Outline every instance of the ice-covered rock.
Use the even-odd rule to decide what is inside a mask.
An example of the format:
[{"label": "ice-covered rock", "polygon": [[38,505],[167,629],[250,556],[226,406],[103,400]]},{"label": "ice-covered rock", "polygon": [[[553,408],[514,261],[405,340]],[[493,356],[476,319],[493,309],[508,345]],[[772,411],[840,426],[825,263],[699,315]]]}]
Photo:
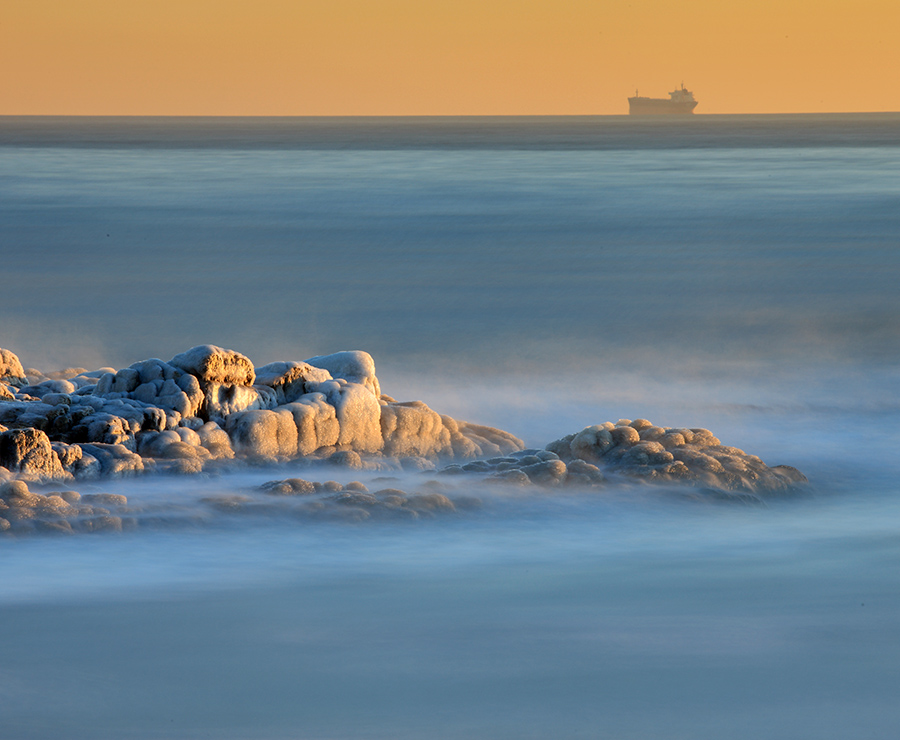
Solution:
[{"label": "ice-covered rock", "polygon": [[234,453],[229,435],[214,422],[207,422],[200,427],[196,432],[200,440],[200,444],[210,453],[210,457],[214,460],[226,459],[230,459],[234,458]]},{"label": "ice-covered rock", "polygon": [[340,429],[335,407],[327,402],[325,395],[321,393],[312,393],[302,396],[297,402],[286,404],[280,408],[291,412],[297,431],[297,454],[301,456],[313,454],[318,449],[337,445]]},{"label": "ice-covered rock", "polygon": [[314,393],[321,394],[334,409],[339,428],[338,438],[336,444],[343,447],[350,447],[359,452],[377,452],[383,448],[383,440],[380,421],[381,407],[378,398],[369,387],[361,383],[349,381],[341,376],[310,386]]},{"label": "ice-covered rock", "polygon": [[0,433],[0,465],[12,471],[31,478],[46,480],[63,479],[67,476],[56,454],[52,448],[50,440],[44,432],[33,428],[13,429]]},{"label": "ice-covered rock", "polygon": [[291,409],[281,407],[275,410],[248,410],[231,414],[226,421],[226,428],[235,449],[250,457],[271,460],[282,460],[296,457],[298,453],[298,429]]},{"label": "ice-covered rock", "polygon": [[381,408],[380,424],[384,442],[384,451],[386,455],[398,457],[422,457],[447,456],[452,455],[451,432],[444,424],[441,416],[421,401],[385,403]]},{"label": "ice-covered rock", "polygon": [[782,491],[807,480],[797,469],[784,466],[769,467],[760,458],[733,447],[725,446],[708,430],[703,428],[666,428],[655,426],[643,419],[633,421],[627,420],[591,426],[551,443],[546,447],[564,461],[582,461],[597,466],[599,471],[606,470],[655,482],[689,482],[699,486],[718,490],[751,493]]},{"label": "ice-covered rock", "polygon": [[79,478],[132,474],[144,471],[195,473],[215,462],[240,457],[257,461],[283,461],[306,457],[322,458],[349,469],[425,471],[454,460],[443,472],[476,475],[507,483],[548,486],[601,486],[615,473],[650,481],[686,481],[697,486],[737,492],[783,490],[805,479],[794,468],[766,466],[759,458],[723,444],[707,429],[656,426],[646,418],[594,425],[549,444],[545,450],[525,450],[522,441],[506,431],[441,416],[421,401],[399,402],[382,394],[371,355],[361,351],[346,351],[302,361],[274,362],[256,369],[243,354],[211,345],[200,345],[169,360],[147,359],[120,370],[68,368],[45,375],[35,369],[24,369],[11,352],[0,352],[0,432],[7,441],[0,462],[2,475],[41,478],[72,476]]},{"label": "ice-covered rock", "polygon": [[76,386],[68,380],[45,380],[35,385],[25,385],[18,392],[41,398],[48,394],[68,394],[72,393],[76,390]]},{"label": "ice-covered rock", "polygon": [[[523,441],[508,432],[495,428],[457,420],[456,425],[460,435],[476,446],[476,456],[502,455],[523,449],[524,445]],[[465,456],[457,454],[457,458]],[[454,447],[454,454],[458,451]]]},{"label": "ice-covered rock", "polygon": [[331,354],[311,358],[306,361],[311,366],[327,370],[333,378],[342,378],[348,381],[361,384],[368,388],[376,398],[380,398],[381,394],[380,385],[375,372],[375,364],[373,358],[366,352],[358,350],[354,351],[343,351]]},{"label": "ice-covered rock", "polygon": [[170,364],[196,377],[202,386],[210,384],[252,386],[255,380],[255,370],[250,360],[241,353],[212,345],[198,345],[172,358]]},{"label": "ice-covered rock", "polygon": [[210,383],[204,390],[204,400],[197,415],[202,419],[219,423],[223,423],[230,415],[238,412],[261,409],[273,409],[276,405],[276,392],[272,388],[264,386],[246,386],[226,384]]},{"label": "ice-covered rock", "polygon": [[256,369],[256,385],[271,387],[275,391],[277,406],[296,401],[299,397],[312,391],[312,386],[332,379],[332,375],[324,368],[316,367],[305,362],[274,362]]},{"label": "ice-covered rock", "polygon": [[153,406],[176,412],[182,417],[196,416],[204,401],[204,396],[197,378],[193,375],[172,364],[153,358],[134,364],[117,372],[104,374],[93,387],[93,394],[107,398],[126,397],[139,401],[149,406]]},{"label": "ice-covered rock", "polygon": [[90,443],[81,445],[84,457],[88,455],[97,460],[100,467],[101,475],[111,477],[120,477],[138,474],[144,471],[144,464],[141,456],[120,444]]},{"label": "ice-covered rock", "polygon": [[17,388],[27,385],[27,380],[25,372],[19,359],[12,351],[6,349],[0,348],[0,382]]}]

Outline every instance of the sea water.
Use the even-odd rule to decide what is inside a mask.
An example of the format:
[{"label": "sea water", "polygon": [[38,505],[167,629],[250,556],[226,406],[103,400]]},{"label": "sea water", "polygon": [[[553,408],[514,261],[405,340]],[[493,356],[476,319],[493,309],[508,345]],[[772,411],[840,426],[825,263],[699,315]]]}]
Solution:
[{"label": "sea water", "polygon": [[[635,121],[624,117],[491,119],[0,119],[0,342],[33,368],[120,366],[209,342],[241,351],[259,365],[353,348],[372,352],[384,392],[471,421],[503,427],[537,447],[593,423],[641,416],[661,425],[709,427],[725,443],[802,470],[811,482],[804,494],[752,506],[698,500],[679,491],[612,486],[601,494],[488,491],[466,482],[485,505],[462,516],[413,523],[299,526],[276,517],[91,537],[0,540],[0,735],[5,738],[757,738],[891,738],[900,722],[896,691],[900,678],[900,434],[900,115],[834,116],[697,116],[685,121]],[[188,508],[206,494],[239,491],[297,471],[285,466],[216,476],[105,481],[81,486]],[[332,469],[341,482],[366,476]]]}]

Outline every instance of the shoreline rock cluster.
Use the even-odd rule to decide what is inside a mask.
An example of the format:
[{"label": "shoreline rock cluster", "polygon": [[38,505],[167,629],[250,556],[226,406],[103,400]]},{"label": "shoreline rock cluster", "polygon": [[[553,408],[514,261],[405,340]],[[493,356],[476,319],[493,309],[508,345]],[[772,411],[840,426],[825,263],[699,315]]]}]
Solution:
[{"label": "shoreline rock cluster", "polygon": [[[807,482],[802,473],[789,466],[768,466],[758,457],[724,445],[707,429],[659,427],[644,419],[626,419],[588,427],[537,449],[525,450],[523,442],[506,431],[460,421],[434,411],[421,401],[400,402],[382,393],[372,357],[359,350],[255,367],[243,354],[211,345],[200,345],[165,361],[150,358],[119,370],[70,368],[45,374],[22,365],[14,353],[0,348],[0,531],[41,528],[74,531],[118,530],[129,527],[129,506],[123,497],[95,500],[72,491],[37,493],[27,487],[154,473],[192,474],[218,471],[246,465],[326,461],[352,471],[432,471],[441,476],[470,476],[488,484],[551,487],[603,488],[615,479],[662,484],[682,484],[735,496],[785,492]],[[394,489],[372,493],[331,483],[333,497],[299,506],[298,511],[347,511],[340,503],[350,501],[358,519],[423,511],[420,497]],[[322,494],[322,483],[274,484],[271,492],[309,493]],[[260,504],[233,499],[215,506],[250,509]],[[453,511],[453,504],[435,510]]]},{"label": "shoreline rock cluster", "polygon": [[275,362],[256,369],[244,354],[204,344],[168,360],[148,359],[119,370],[108,368],[93,371],[77,368],[45,375],[35,370],[26,373],[16,355],[5,349],[0,356],[0,465],[22,479],[39,481],[89,479],[153,472],[197,473],[238,458],[250,462],[280,462],[300,458],[337,456],[335,462],[358,467],[400,463],[425,468],[440,460],[468,460],[520,450],[524,443],[505,431],[456,420],[436,412],[420,401],[400,402],[382,393],[371,355],[361,351],[341,352],[300,362]]}]

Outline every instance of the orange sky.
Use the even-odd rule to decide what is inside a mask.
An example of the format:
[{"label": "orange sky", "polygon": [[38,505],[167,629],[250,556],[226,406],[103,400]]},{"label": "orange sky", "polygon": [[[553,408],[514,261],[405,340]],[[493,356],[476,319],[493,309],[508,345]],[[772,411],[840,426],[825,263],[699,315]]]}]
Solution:
[{"label": "orange sky", "polygon": [[900,0],[253,0],[0,0],[0,114],[350,115],[609,114],[627,113],[627,98],[638,87],[643,95],[663,96],[683,81],[701,101],[696,113],[763,113],[831,111],[900,111]]}]

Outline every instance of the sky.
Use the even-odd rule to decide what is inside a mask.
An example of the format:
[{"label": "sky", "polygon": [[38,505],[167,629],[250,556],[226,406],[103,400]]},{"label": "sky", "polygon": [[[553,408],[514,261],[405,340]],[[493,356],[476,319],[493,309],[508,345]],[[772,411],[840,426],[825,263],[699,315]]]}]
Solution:
[{"label": "sky", "polygon": [[639,89],[643,96],[660,97],[684,83],[700,101],[695,113],[758,113],[900,111],[900,0],[0,0],[0,115],[562,115],[627,113],[627,97]]}]

